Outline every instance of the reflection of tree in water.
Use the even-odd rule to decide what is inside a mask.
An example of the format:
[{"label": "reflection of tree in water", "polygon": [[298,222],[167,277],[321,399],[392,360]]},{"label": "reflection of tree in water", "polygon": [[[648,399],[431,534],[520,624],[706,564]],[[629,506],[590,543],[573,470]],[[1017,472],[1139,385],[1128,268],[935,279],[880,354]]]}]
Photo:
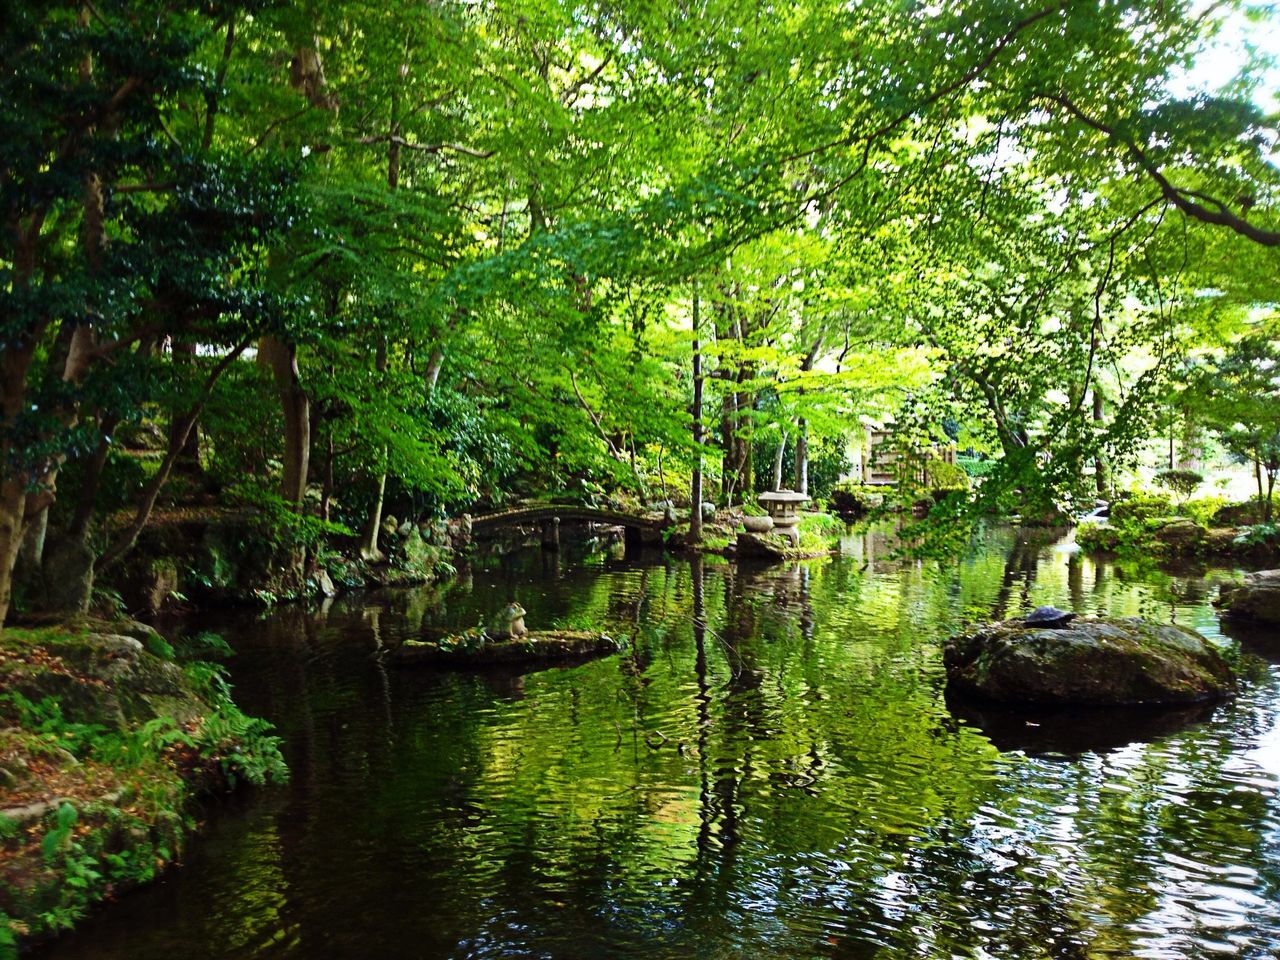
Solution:
[{"label": "reflection of tree in water", "polygon": [[[1235,767],[1243,753],[1280,724],[1271,675],[1262,668],[1247,699],[1197,727],[1117,750],[1057,760],[999,753],[979,731],[954,719],[938,696],[938,640],[963,612],[1014,606],[1032,593],[1129,609],[1141,591],[1096,567],[1090,596],[1090,560],[1056,573],[1035,544],[998,538],[952,567],[926,564],[871,575],[852,562],[768,568],[685,561],[584,571],[566,563],[559,581],[532,556],[528,587],[549,614],[601,617],[638,628],[635,649],[624,657],[528,676],[524,700],[487,678],[380,670],[369,656],[375,644],[421,628],[439,609],[399,593],[338,601],[323,620],[290,607],[242,630],[256,639],[236,660],[245,707],[281,720],[296,781],[279,792],[264,848],[223,869],[224,883],[251,882],[251,855],[269,864],[282,893],[278,923],[294,937],[287,949],[306,956],[833,956],[884,959],[943,956],[1055,957],[1130,956],[1143,950],[1191,956],[1224,933],[1207,927],[1221,908],[1227,935],[1255,937],[1255,956],[1280,936],[1280,824],[1273,780]],[[478,571],[475,594],[450,594],[448,616],[469,617],[506,574]]]},{"label": "reflection of tree in water", "polygon": [[[1062,530],[1046,528],[1042,529],[1019,530],[1004,564],[1004,569],[990,616],[995,620],[1004,620],[1023,611],[1029,604],[1031,590],[1035,583],[1043,550],[1062,536]],[[1010,607],[1016,593],[1017,604]]]}]

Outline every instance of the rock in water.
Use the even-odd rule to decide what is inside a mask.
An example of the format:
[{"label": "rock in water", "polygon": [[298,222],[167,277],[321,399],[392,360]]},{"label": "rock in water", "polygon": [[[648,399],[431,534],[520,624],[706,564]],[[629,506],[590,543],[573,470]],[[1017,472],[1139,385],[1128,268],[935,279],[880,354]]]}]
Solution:
[{"label": "rock in water", "polygon": [[1233,619],[1280,625],[1280,570],[1267,570],[1246,574],[1243,583],[1238,585],[1224,585],[1221,589],[1219,604],[1226,607],[1226,614]]},{"label": "rock in water", "polygon": [[1149,623],[1138,618],[1083,619],[1055,628],[1032,625],[1020,619],[990,625],[948,641],[944,654],[950,692],[1006,703],[1057,705],[1189,704],[1221,699],[1234,693],[1235,681],[1231,670],[1217,649],[1194,631],[1179,626]]},{"label": "rock in water", "polygon": [[781,560],[786,558],[787,543],[779,538],[767,533],[751,533],[746,532],[737,534],[736,547],[737,555],[741,557]]}]

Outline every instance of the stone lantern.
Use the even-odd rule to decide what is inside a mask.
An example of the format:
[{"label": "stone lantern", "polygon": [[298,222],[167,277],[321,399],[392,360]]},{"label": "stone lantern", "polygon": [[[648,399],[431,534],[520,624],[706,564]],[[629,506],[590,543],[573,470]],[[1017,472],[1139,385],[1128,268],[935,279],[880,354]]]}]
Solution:
[{"label": "stone lantern", "polygon": [[807,495],[792,491],[772,491],[758,495],[758,502],[766,510],[773,521],[774,532],[787,538],[795,548],[799,546],[799,508],[811,500]]}]

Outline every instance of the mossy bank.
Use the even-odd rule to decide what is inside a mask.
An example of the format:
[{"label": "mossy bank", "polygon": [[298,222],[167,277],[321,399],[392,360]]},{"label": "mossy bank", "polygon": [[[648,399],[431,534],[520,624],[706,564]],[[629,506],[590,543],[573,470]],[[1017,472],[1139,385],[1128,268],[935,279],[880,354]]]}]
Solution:
[{"label": "mossy bank", "polygon": [[177,652],[153,629],[137,623],[84,620],[40,628],[6,628],[0,635],[0,958],[15,956],[20,945],[71,927],[95,904],[128,887],[148,881],[177,857],[196,822],[198,798],[245,784],[284,779],[286,770],[268,723],[244,715],[232,701],[221,667],[202,658],[226,650],[215,637],[198,638]]}]

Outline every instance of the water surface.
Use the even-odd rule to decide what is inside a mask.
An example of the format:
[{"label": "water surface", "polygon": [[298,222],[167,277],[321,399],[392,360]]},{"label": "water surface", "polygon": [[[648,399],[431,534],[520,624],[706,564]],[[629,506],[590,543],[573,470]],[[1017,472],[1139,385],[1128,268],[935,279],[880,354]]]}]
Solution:
[{"label": "water surface", "polygon": [[[451,587],[354,595],[322,608],[201,617],[186,629],[217,628],[239,652],[230,665],[241,705],[279,725],[293,781],[218,809],[178,870],[109,906],[41,956],[130,960],[257,958],[908,958],[1276,957],[1280,941],[1280,643],[1273,637],[1224,638],[1209,602],[1219,573],[1141,574],[1090,561],[1043,534],[993,530],[955,563],[893,562],[883,536],[850,537],[841,560],[770,567],[658,558],[639,563],[570,551],[558,558],[527,551],[479,565]],[[945,702],[940,645],[964,623],[1017,614],[1045,602],[1092,614],[1139,615],[1191,625],[1239,654],[1249,680],[1238,701],[1195,715],[991,716]],[[626,656],[521,676],[393,670],[379,653],[430,626],[471,626],[515,597],[528,609],[530,626],[598,624],[636,637]]]}]

